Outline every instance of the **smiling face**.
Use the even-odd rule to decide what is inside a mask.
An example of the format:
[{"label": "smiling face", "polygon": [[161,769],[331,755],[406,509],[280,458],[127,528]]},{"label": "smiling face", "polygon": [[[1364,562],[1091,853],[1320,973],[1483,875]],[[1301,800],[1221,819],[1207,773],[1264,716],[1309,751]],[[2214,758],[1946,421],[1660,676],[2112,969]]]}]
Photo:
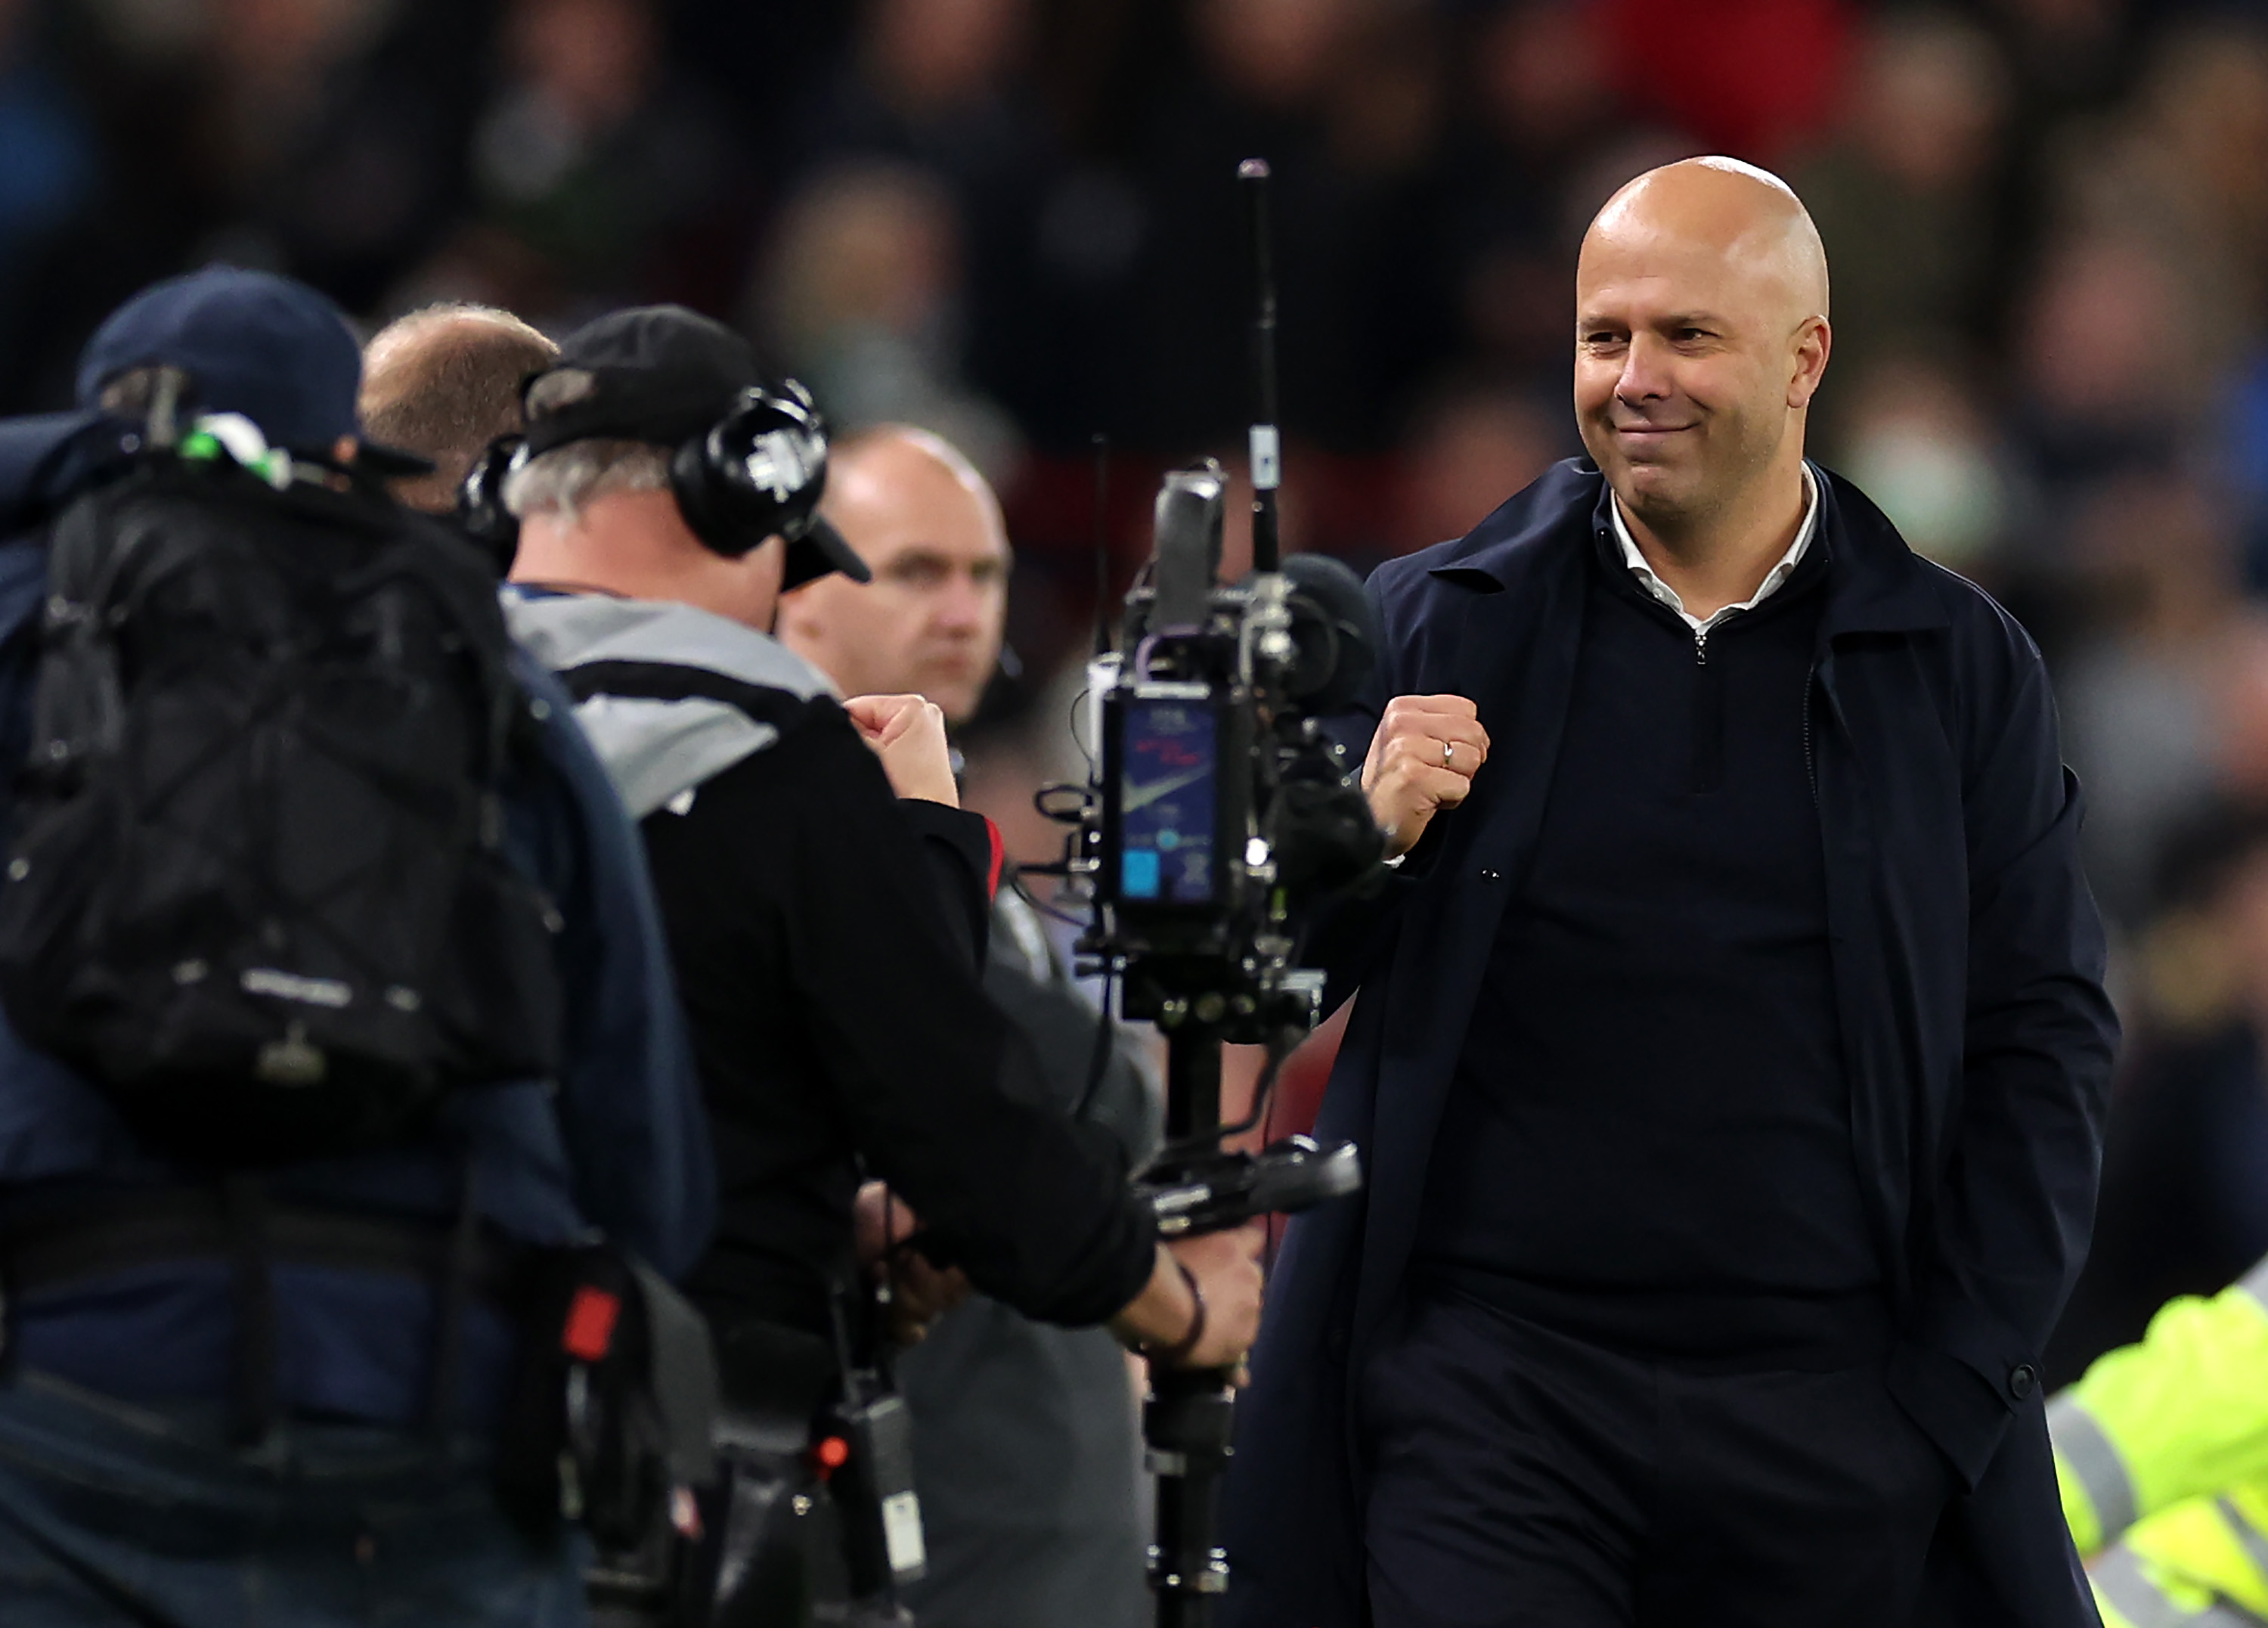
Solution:
[{"label": "smiling face", "polygon": [[871,567],[873,581],[863,586],[839,576],[824,577],[785,596],[779,622],[781,637],[853,695],[918,693],[938,704],[956,726],[973,715],[1000,658],[1011,555],[998,505],[983,478],[947,446],[923,431],[885,428],[844,444],[834,455],[822,510]]},{"label": "smiling face", "polygon": [[1578,267],[1574,397],[1581,438],[1628,511],[1655,531],[1673,532],[1708,523],[1784,466],[1791,479],[1801,456],[1804,413],[1824,371],[1829,346],[1824,260],[1815,228],[1793,195],[1763,173],[1721,160],[1690,160],[1642,175],[1611,199],[1587,232]]}]

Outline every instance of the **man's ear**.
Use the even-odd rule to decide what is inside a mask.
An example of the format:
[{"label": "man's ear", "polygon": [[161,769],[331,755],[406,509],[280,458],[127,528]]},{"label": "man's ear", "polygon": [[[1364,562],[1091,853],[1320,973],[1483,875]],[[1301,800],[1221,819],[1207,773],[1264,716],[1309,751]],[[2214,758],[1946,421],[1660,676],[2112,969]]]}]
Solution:
[{"label": "man's ear", "polygon": [[785,637],[793,632],[806,637],[810,632],[818,597],[813,591],[826,578],[817,578],[780,594],[775,618],[775,636]]},{"label": "man's ear", "polygon": [[1822,383],[1831,350],[1831,328],[1825,318],[1815,316],[1808,319],[1796,332],[1793,348],[1793,365],[1786,403],[1791,409],[1806,409]]}]

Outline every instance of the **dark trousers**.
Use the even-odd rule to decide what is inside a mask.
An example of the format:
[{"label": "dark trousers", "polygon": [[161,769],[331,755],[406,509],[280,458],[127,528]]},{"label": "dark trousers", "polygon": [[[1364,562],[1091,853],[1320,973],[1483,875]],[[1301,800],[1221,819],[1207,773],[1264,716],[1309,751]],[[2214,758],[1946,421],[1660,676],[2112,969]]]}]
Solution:
[{"label": "dark trousers", "polygon": [[581,1532],[563,1528],[556,1542],[533,1545],[501,1511],[490,1484],[490,1448],[464,1440],[443,1447],[421,1431],[333,1421],[288,1420],[261,1455],[249,1455],[235,1441],[232,1410],[218,1403],[115,1400],[34,1371],[0,1384],[0,1621],[11,1628],[244,1628],[245,1624],[329,1628],[381,1623],[472,1628],[580,1628],[585,1620],[580,1575],[589,1550]]},{"label": "dark trousers", "polygon": [[1363,1426],[1370,1469],[1365,1512],[1368,1575],[1374,1628],[1911,1628],[1930,1538],[1956,1484],[1951,1466],[1887,1394],[1878,1370],[1728,1372],[1675,1366],[1615,1352],[1517,1321],[1448,1291],[1419,1293],[1362,1374]]}]

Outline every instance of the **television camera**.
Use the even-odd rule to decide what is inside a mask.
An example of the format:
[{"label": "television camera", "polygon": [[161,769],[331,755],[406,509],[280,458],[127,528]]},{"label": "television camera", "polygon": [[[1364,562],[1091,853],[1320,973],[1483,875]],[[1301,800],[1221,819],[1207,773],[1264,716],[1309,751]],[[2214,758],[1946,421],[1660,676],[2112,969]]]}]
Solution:
[{"label": "television camera", "polygon": [[[1167,1041],[1167,1146],[1138,1179],[1167,1238],[1230,1228],[1265,1213],[1294,1212],[1359,1190],[1362,1177],[1356,1147],[1290,1136],[1255,1153],[1226,1150],[1226,1139],[1259,1126],[1278,1067],[1318,1018],[1322,976],[1300,965],[1304,935],[1316,905],[1377,875],[1383,843],[1351,761],[1325,725],[1354,709],[1371,684],[1381,638],[1359,578],[1336,559],[1308,554],[1279,560],[1275,500],[1281,469],[1275,416],[1274,296],[1267,254],[1264,162],[1250,160],[1239,172],[1251,205],[1260,298],[1253,330],[1261,409],[1250,432],[1255,569],[1240,583],[1219,581],[1227,480],[1212,461],[1167,475],[1156,498],[1153,556],[1126,600],[1117,639],[1103,625],[1088,674],[1087,725],[1097,762],[1088,786],[1055,788],[1045,811],[1079,825],[1061,872],[1091,884],[1094,918],[1078,944],[1082,969],[1117,985],[1120,1016],[1152,1020]],[[1150,1577],[1166,1628],[1201,1628],[1227,1582],[1227,1558],[1214,1541],[1219,1481],[1229,1456],[1234,1389],[1231,1373],[1152,1371],[1144,1423],[1159,1499]],[[1221,1123],[1221,1046],[1229,1042],[1264,1045],[1268,1060],[1242,1123]]]}]

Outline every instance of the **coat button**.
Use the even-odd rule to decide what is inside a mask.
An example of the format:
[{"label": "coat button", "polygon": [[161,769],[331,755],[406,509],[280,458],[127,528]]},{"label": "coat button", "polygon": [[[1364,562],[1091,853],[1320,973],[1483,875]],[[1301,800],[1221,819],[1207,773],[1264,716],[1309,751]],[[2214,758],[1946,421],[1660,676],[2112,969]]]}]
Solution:
[{"label": "coat button", "polygon": [[1479,879],[1485,883],[1495,883],[1500,880],[1500,871],[1492,867],[1483,867],[1479,872]]},{"label": "coat button", "polygon": [[2030,1364],[2020,1364],[2012,1370],[2008,1381],[2009,1390],[2014,1398],[2021,1401],[2028,1397],[2036,1386],[2038,1378],[2036,1371]]}]

